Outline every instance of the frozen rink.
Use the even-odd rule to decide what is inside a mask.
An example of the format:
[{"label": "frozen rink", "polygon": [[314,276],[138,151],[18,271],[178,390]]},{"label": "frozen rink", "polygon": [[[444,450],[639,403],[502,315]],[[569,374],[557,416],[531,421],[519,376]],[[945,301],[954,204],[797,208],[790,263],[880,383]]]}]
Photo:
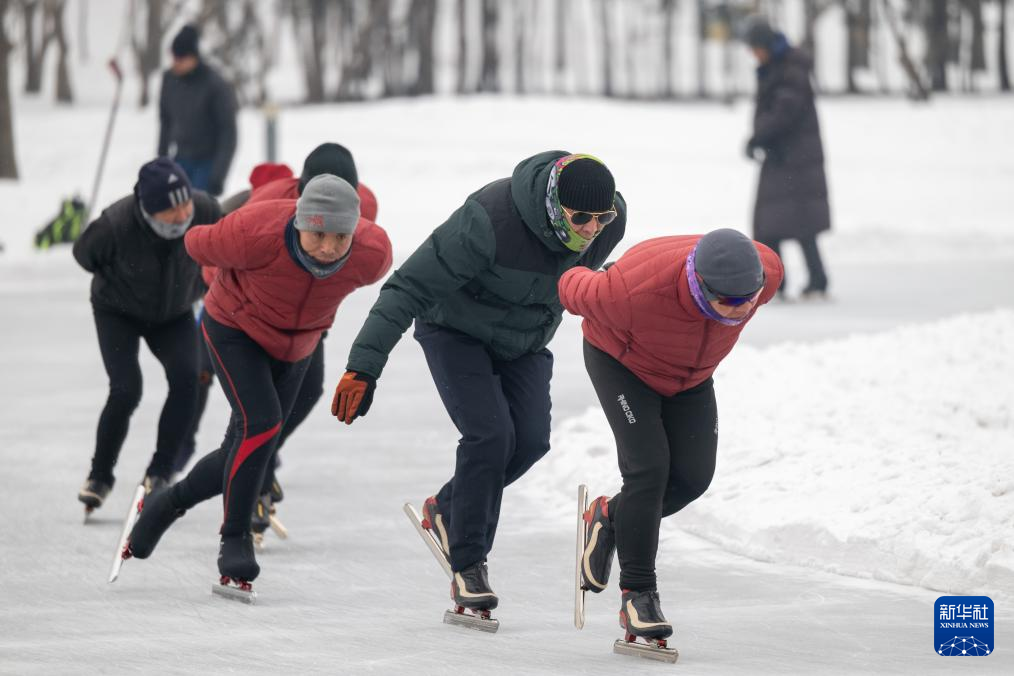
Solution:
[{"label": "frozen rink", "polygon": [[[486,635],[440,624],[447,601],[447,581],[400,511],[405,500],[418,504],[448,477],[456,433],[440,404],[419,349],[408,335],[392,355],[369,416],[346,428],[327,414],[330,392],[282,452],[285,499],[278,512],[292,535],[287,542],[268,534],[254,608],[212,597],[220,503],[202,504],[174,526],[148,561],[128,561],[114,586],[104,582],[130,493],[149,459],[166,386],[156,360],[142,347],[145,392],[117,467],[118,484],[92,525],[83,526],[75,494],[86,473],[106,387],[88,301],[88,280],[65,248],[39,255],[30,249],[30,236],[69,191],[88,188],[105,110],[59,111],[27,103],[16,111],[23,182],[0,184],[0,218],[6,251],[0,258],[0,448],[6,487],[0,499],[0,673],[445,673],[543,674],[652,673],[667,669],[713,674],[1014,673],[1014,584],[1008,576],[966,589],[993,597],[998,609],[995,654],[966,665],[933,654],[934,599],[949,592],[886,582],[892,560],[869,559],[868,580],[824,572],[838,568],[860,575],[865,551],[850,560],[822,560],[820,547],[805,566],[792,565],[776,548],[744,548],[715,528],[735,522],[736,510],[702,500],[693,514],[665,521],[659,563],[660,593],[682,657],[675,667],[615,655],[617,591],[589,597],[587,626],[579,633],[572,625],[573,532],[571,476],[553,471],[580,449],[564,435],[596,403],[581,361],[579,321],[568,315],[554,341],[554,443],[559,451],[507,492],[489,574],[501,601],[499,634]],[[835,230],[823,239],[835,303],[823,305],[788,304],[763,308],[718,376],[743,385],[783,377],[766,369],[765,353],[783,369],[813,365],[786,355],[859,333],[873,350],[892,335],[920,346],[947,320],[963,315],[977,336],[989,336],[991,319],[1008,328],[1014,282],[1014,164],[1009,151],[1014,109],[1006,100],[941,101],[926,109],[895,101],[821,101]],[[625,248],[647,237],[748,225],[757,168],[740,157],[749,108],[478,98],[299,109],[282,115],[282,157],[297,168],[315,143],[332,139],[349,145],[380,204],[378,222],[391,233],[397,265],[470,192],[534,152],[552,147],[593,152],[610,164],[631,207]],[[971,463],[1014,455],[1014,383],[1009,346],[981,339],[969,342],[974,358],[994,365],[996,385],[988,393],[969,387],[964,400],[990,403],[985,450],[959,438],[948,452]],[[748,439],[763,450],[769,434],[786,429],[805,436],[796,412],[762,396],[749,401],[719,392],[724,440]],[[154,144],[154,115],[126,109],[119,123],[100,204],[127,193]],[[793,499],[793,477],[775,486],[740,468],[721,446],[713,496],[728,495],[732,479],[750,487],[735,503],[754,528],[775,499],[805,516],[811,506],[804,489]],[[327,342],[328,390],[338,381],[349,346],[380,286],[357,292],[343,305]],[[247,110],[228,191],[242,189],[249,167],[262,156],[260,119]],[[1013,489],[981,502],[985,526],[1009,562]],[[216,388],[201,426],[200,446],[211,451],[221,438],[228,407]],[[813,532],[788,522],[780,545],[789,553],[809,544]],[[606,481],[616,458],[608,453],[589,456],[587,480]],[[905,397],[926,382],[901,368],[897,380],[883,384]],[[840,422],[877,426],[872,437],[889,440],[896,417]],[[913,485],[901,472],[894,490],[904,500],[939,485]],[[798,250],[786,255],[792,290],[803,284]],[[735,427],[764,415],[772,431]],[[947,423],[935,417],[910,420],[919,430]],[[931,368],[937,351],[913,352]],[[837,397],[849,400],[847,373]],[[887,546],[917,534],[901,530]],[[941,492],[943,506],[958,506]]]}]

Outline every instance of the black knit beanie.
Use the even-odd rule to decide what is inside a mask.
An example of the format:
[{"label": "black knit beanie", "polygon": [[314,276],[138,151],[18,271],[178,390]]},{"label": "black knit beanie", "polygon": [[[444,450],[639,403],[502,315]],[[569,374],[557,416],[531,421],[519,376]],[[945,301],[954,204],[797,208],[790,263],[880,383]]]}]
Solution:
[{"label": "black knit beanie", "polygon": [[743,35],[743,41],[751,47],[766,49],[770,49],[776,38],[776,33],[765,18],[758,16],[754,16],[747,21]]},{"label": "black knit beanie", "polygon": [[603,212],[613,208],[615,192],[615,184],[613,176],[605,165],[595,159],[583,158],[572,161],[563,168],[559,177],[558,194],[561,205],[574,211]]},{"label": "black knit beanie", "polygon": [[140,168],[137,182],[135,186],[135,193],[145,211],[149,214],[153,214],[177,207],[191,199],[193,191],[189,178],[183,169],[170,158],[160,157],[147,163]]},{"label": "black knit beanie", "polygon": [[308,181],[319,174],[332,174],[344,180],[354,187],[358,188],[358,176],[355,163],[350,151],[342,145],[335,143],[323,143],[316,148],[306,157],[299,183],[300,194]]},{"label": "black knit beanie", "polygon": [[171,52],[174,57],[179,58],[192,55],[197,57],[199,54],[198,44],[199,38],[199,31],[197,27],[191,24],[185,24],[174,38],[171,44]]}]

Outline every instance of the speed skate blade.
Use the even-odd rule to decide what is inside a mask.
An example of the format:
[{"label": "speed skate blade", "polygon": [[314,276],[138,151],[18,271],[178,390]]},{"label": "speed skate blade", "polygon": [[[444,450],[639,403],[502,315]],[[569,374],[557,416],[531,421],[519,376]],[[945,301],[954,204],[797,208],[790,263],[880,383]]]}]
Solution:
[{"label": "speed skate blade", "polygon": [[453,580],[453,573],[449,562],[440,546],[434,538],[430,531],[423,527],[422,522],[422,518],[411,503],[405,503],[403,509],[415,528],[417,532],[429,549],[449,578]]},{"label": "speed skate blade", "polygon": [[108,580],[108,583],[114,583],[117,579],[123,563],[123,551],[131,531],[138,517],[141,504],[145,495],[145,489],[143,485],[138,485],[133,496],[115,552]]},{"label": "speed skate blade", "polygon": [[493,634],[499,630],[499,621],[493,618],[487,619],[482,618],[469,612],[458,613],[452,610],[448,610],[444,612],[443,622],[447,624],[455,625]]},{"label": "speed skate blade", "polygon": [[279,519],[273,515],[269,515],[269,523],[271,528],[280,539],[288,539],[288,531]]},{"label": "speed skate blade", "polygon": [[679,656],[678,650],[671,648],[663,648],[638,642],[628,642],[622,639],[617,639],[614,644],[614,653],[633,656],[670,663],[676,663]]},{"label": "speed skate blade", "polygon": [[216,583],[212,586],[213,594],[218,595],[230,600],[234,600],[251,605],[255,604],[257,598],[257,594],[254,590],[247,591],[231,585]]},{"label": "speed skate blade", "polygon": [[582,629],[585,622],[585,611],[584,607],[585,595],[585,590],[582,586],[582,563],[587,532],[587,524],[584,519],[584,514],[588,506],[588,489],[586,485],[582,484],[578,486],[576,548],[575,591],[574,624],[577,629]]}]

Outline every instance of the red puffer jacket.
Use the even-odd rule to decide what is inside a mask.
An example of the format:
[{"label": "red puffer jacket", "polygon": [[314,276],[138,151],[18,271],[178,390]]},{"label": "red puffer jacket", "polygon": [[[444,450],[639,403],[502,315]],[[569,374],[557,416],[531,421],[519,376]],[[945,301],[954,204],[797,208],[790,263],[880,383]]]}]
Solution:
[{"label": "red puffer jacket", "polygon": [[382,228],[361,217],[358,223],[349,258],[342,268],[325,279],[317,279],[294,260],[285,243],[286,225],[295,214],[296,200],[272,200],[249,205],[230,214],[214,225],[190,228],[184,241],[187,251],[199,264],[218,268],[205,299],[205,309],[216,321],[244,332],[276,359],[292,362],[299,361],[312,353],[324,331],[331,327],[338,307],[342,300],[356,289],[378,282],[392,266],[391,242]]},{"label": "red puffer jacket", "polygon": [[755,242],[766,274],[766,282],[758,303],[744,321],[734,326],[725,325],[705,317],[696,305],[690,291],[686,273],[686,261],[701,235],[654,238],[634,246],[605,272],[596,272],[584,267],[576,267],[564,273],[558,285],[561,302],[569,312],[584,317],[582,328],[586,340],[594,346],[616,358],[656,392],[667,397],[696,386],[711,376],[723,358],[731,351],[743,329],[758,307],[774,298],[783,277],[783,269],[779,257],[766,246]]},{"label": "red puffer jacket", "polygon": [[[271,181],[253,189],[246,204],[262,201],[280,199],[297,199],[299,195],[298,187],[299,181],[298,177],[278,179]],[[360,181],[357,191],[360,201],[360,215],[370,221],[376,221],[378,206],[374,193],[364,184]]]}]

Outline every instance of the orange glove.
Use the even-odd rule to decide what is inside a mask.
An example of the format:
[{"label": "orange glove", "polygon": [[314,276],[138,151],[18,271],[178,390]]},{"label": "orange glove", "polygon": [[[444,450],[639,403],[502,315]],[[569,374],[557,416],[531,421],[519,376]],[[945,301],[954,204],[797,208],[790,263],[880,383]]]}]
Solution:
[{"label": "orange glove", "polygon": [[331,413],[341,421],[350,424],[358,417],[365,416],[371,406],[376,385],[376,379],[370,375],[349,371],[341,378],[335,392],[331,407]]}]

